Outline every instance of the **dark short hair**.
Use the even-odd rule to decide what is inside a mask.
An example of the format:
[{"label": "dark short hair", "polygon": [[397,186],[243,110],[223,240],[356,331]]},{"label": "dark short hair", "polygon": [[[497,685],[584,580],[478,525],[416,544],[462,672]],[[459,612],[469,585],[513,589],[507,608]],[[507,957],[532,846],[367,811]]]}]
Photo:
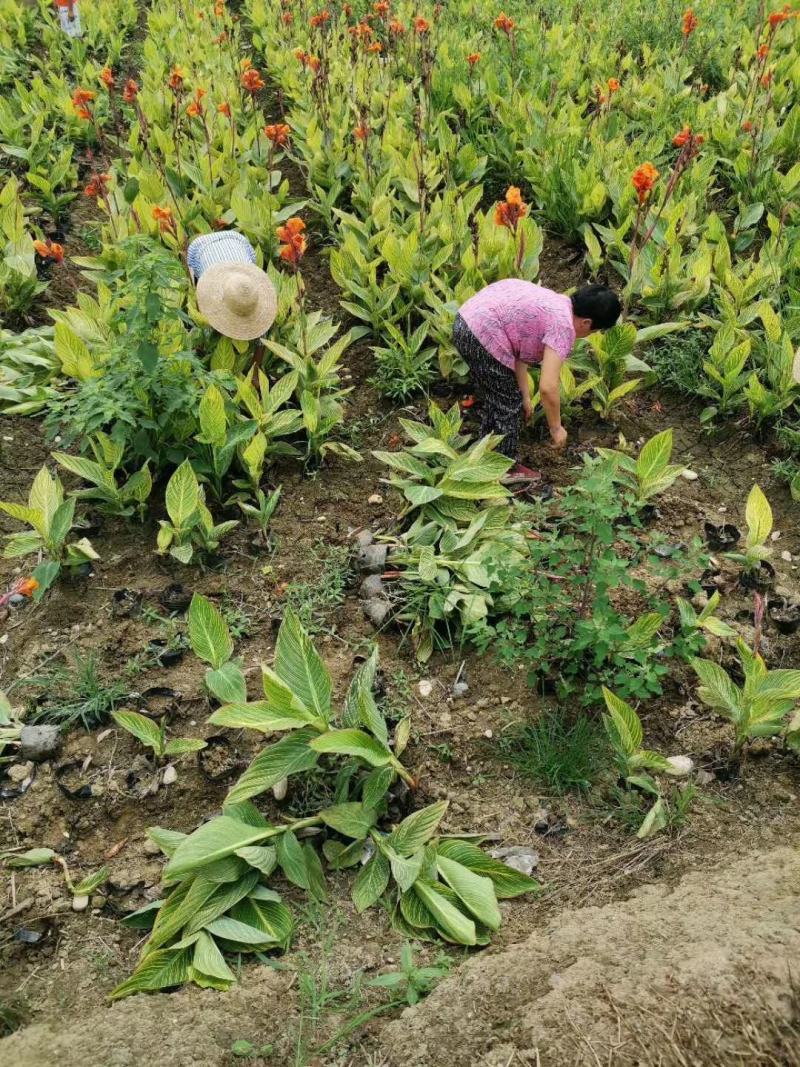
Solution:
[{"label": "dark short hair", "polygon": [[611,289],[606,286],[598,284],[591,284],[579,288],[571,297],[573,312],[576,317],[590,319],[594,329],[604,330],[614,326],[620,316],[622,308],[618,295]]}]

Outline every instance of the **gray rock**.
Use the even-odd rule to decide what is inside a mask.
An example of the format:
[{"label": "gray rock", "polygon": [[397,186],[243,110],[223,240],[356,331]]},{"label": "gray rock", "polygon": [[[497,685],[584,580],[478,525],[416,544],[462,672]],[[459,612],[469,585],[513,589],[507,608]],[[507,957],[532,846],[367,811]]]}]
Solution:
[{"label": "gray rock", "polygon": [[388,551],[388,546],[385,544],[372,544],[360,549],[356,555],[356,563],[360,570],[369,573],[381,573],[385,568]]},{"label": "gray rock", "polygon": [[360,530],[355,536],[354,539],[359,549],[363,550],[372,544],[374,540],[374,537],[371,531],[367,529]]},{"label": "gray rock", "polygon": [[698,786],[705,786],[711,784],[715,779],[715,774],[704,769],[700,769],[695,776],[695,780]]},{"label": "gray rock", "polygon": [[530,876],[539,863],[539,855],[533,850],[524,846],[508,846],[492,849],[489,854],[494,858],[498,859],[513,869],[528,876]]},{"label": "gray rock", "polygon": [[61,748],[62,740],[59,727],[52,725],[31,725],[22,727],[20,735],[20,743],[19,756],[24,760],[31,760],[35,762],[42,762],[55,757]]},{"label": "gray rock", "polygon": [[692,773],[694,764],[691,758],[685,755],[667,756],[667,762],[670,768],[667,773],[675,777],[685,777]]},{"label": "gray rock", "polygon": [[366,617],[376,628],[380,628],[386,621],[389,616],[391,611],[391,607],[385,599],[379,598],[372,598],[361,602],[362,609]]},{"label": "gray rock", "polygon": [[360,595],[363,599],[367,600],[375,598],[379,599],[386,598],[387,594],[380,574],[369,574],[362,582],[360,588]]}]

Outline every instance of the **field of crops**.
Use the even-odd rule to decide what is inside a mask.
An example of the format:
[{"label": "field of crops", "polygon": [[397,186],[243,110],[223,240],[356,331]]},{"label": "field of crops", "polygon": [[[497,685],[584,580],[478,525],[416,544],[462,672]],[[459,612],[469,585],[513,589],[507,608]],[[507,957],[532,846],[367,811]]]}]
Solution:
[{"label": "field of crops", "polygon": [[[799,948],[800,763],[800,10],[759,1],[572,0],[520,3],[269,0],[78,0],[81,35],[68,35],[47,0],[0,0],[0,752],[0,1059],[18,1067],[261,1064],[267,1067],[800,1065],[800,1000],[791,976]],[[521,459],[544,474],[531,492],[512,494],[499,436],[479,437],[480,397],[451,336],[458,307],[485,286],[511,277],[564,293],[597,281],[620,293],[621,322],[578,342],[559,379],[566,449],[553,450],[535,372]],[[194,237],[230,229],[246,236],[277,291],[277,315],[263,343],[225,339],[201,315],[185,256]]]}]

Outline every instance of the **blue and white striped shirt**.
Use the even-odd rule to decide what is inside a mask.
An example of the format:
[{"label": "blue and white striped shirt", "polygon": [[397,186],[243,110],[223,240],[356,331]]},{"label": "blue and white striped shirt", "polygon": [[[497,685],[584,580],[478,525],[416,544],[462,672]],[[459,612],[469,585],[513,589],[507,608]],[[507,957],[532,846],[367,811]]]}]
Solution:
[{"label": "blue and white striped shirt", "polygon": [[256,254],[251,244],[241,233],[231,230],[202,235],[196,238],[190,243],[187,253],[187,264],[196,284],[209,266],[223,263],[242,262],[256,264]]}]

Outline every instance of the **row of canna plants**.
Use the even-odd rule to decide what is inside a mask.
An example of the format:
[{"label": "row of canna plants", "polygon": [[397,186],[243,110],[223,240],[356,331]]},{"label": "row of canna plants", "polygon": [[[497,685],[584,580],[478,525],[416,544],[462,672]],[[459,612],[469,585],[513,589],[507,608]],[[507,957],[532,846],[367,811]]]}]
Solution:
[{"label": "row of canna plants", "polygon": [[[538,889],[537,882],[485,854],[477,845],[441,831],[448,803],[438,801],[391,822],[388,810],[399,792],[416,788],[414,777],[402,762],[412,725],[405,717],[391,731],[372,693],[378,663],[375,649],[359,667],[339,708],[334,705],[332,677],[295,615],[287,611],[278,634],[273,666],[262,666],[263,696],[249,701],[241,665],[233,657],[233,641],[222,616],[210,601],[196,595],[189,610],[189,635],[194,652],[208,665],[207,686],[220,705],[209,721],[219,727],[253,730],[271,739],[229,791],[221,813],[188,835],[154,826],[148,833],[168,858],[163,875],[165,896],[123,920],[127,925],[148,931],[136,969],[112,994],[113,998],[190,983],[225,990],[237,979],[225,955],[270,953],[288,948],[293,930],[292,910],[274,887],[277,877],[288,883],[294,899],[300,890],[315,901],[327,900],[326,872],[353,871],[351,893],[357,912],[382,904],[394,928],[415,940],[441,939],[460,945],[486,944],[502,922],[498,901]],[[293,777],[317,768],[334,786],[334,802],[298,820],[269,819],[254,801],[271,789],[283,796]],[[139,736],[140,724],[119,714],[118,723]]]}]

